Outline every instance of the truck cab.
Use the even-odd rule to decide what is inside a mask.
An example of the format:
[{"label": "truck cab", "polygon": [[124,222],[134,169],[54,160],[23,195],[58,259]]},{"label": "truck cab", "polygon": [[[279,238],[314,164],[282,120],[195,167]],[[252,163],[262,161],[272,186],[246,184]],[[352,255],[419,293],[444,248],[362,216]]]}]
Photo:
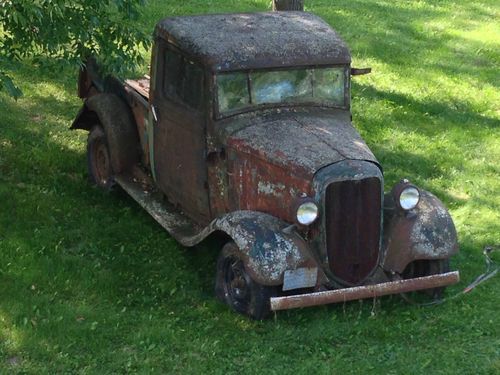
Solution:
[{"label": "truck cab", "polygon": [[403,179],[384,195],[383,169],[351,122],[350,77],[364,71],[352,68],[349,49],[337,33],[319,17],[305,12],[270,12],[266,13],[208,15],[166,18],[158,23],[155,30],[150,75],[142,79],[121,81],[112,77],[100,78],[97,65],[91,60],[80,74],[79,93],[85,102],[72,127],[90,131],[88,146],[89,175],[94,183],[105,188],[119,184],[183,245],[192,246],[211,236],[223,238],[216,273],[216,295],[237,311],[260,320],[273,310],[333,302],[341,296],[343,300],[425,289],[437,296],[446,285],[458,281],[458,273],[448,272],[448,260],[458,249],[455,228],[448,212],[436,197]]}]

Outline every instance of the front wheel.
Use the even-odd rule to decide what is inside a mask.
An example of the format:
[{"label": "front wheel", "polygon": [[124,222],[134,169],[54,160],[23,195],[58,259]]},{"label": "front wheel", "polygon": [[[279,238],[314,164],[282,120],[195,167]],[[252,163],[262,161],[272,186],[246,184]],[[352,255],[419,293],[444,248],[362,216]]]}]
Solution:
[{"label": "front wheel", "polygon": [[[420,260],[414,261],[408,265],[402,275],[403,279],[409,279],[419,277],[430,276],[449,272],[450,268],[449,259],[436,259],[432,260]],[[406,293],[403,295],[406,299],[410,299],[412,300],[417,298],[417,296],[430,298],[433,302],[442,299],[446,287],[436,287],[438,288],[427,289],[422,291],[416,292],[418,294],[410,296],[411,293]]]},{"label": "front wheel", "polygon": [[227,304],[233,309],[238,312],[258,320],[264,319],[270,315],[270,298],[277,294],[277,288],[272,286],[267,286],[259,284],[252,279],[245,269],[244,262],[241,256],[237,245],[231,241],[224,246],[218,259],[217,264],[216,286],[215,287],[217,297]]}]

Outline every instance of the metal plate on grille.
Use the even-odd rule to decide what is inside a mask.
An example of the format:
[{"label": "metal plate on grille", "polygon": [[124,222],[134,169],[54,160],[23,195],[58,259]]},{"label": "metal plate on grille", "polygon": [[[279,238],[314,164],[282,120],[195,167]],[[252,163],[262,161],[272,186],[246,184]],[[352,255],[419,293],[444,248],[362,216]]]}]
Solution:
[{"label": "metal plate on grille", "polygon": [[316,286],[318,269],[315,267],[311,268],[300,268],[293,270],[285,270],[284,276],[283,291],[304,288],[312,287]]}]

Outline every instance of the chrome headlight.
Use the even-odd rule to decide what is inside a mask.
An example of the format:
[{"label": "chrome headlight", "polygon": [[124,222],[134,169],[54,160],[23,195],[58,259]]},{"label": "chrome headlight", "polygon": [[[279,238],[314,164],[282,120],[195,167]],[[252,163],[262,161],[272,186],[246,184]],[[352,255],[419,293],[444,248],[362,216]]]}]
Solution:
[{"label": "chrome headlight", "polygon": [[310,201],[305,202],[300,204],[297,209],[296,213],[296,217],[297,221],[300,225],[309,225],[313,223],[317,219],[319,212],[318,206],[314,202]]},{"label": "chrome headlight", "polygon": [[400,208],[406,211],[414,209],[418,205],[420,198],[420,193],[417,187],[409,183],[409,181],[405,179],[395,186],[393,190],[393,196],[396,203]]},{"label": "chrome headlight", "polygon": [[420,199],[420,195],[419,191],[416,187],[412,186],[407,186],[401,193],[399,199],[400,206],[405,210],[410,210],[416,207]]}]

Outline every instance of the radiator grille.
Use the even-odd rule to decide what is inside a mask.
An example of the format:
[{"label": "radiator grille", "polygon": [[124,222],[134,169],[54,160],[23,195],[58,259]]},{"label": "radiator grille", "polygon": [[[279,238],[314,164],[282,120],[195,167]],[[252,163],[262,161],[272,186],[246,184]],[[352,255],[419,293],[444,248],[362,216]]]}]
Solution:
[{"label": "radiator grille", "polygon": [[330,183],[326,189],[325,206],[326,244],[329,268],[335,277],[350,284],[359,284],[370,274],[377,264],[379,252],[381,217],[381,181],[375,177],[358,180],[349,180]]}]

